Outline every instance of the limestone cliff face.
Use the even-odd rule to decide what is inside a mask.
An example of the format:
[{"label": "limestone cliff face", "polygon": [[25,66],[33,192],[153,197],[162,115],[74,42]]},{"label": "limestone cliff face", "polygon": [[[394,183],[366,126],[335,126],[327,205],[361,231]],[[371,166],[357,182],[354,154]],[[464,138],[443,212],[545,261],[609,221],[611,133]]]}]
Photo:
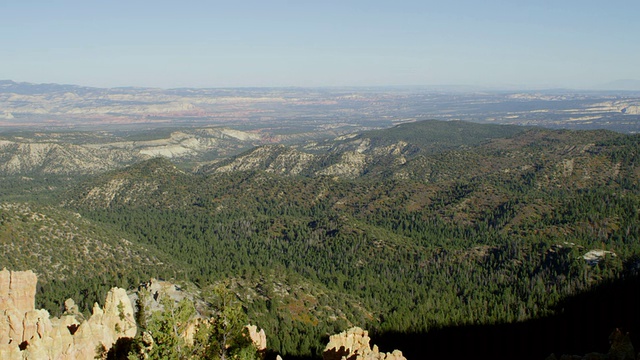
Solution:
[{"label": "limestone cliff face", "polygon": [[329,342],[325,348],[323,354],[323,360],[341,360],[345,359],[352,360],[406,360],[401,351],[395,350],[390,353],[383,353],[379,352],[378,348],[375,344],[372,349],[369,344],[370,340],[367,331],[357,327],[354,327],[339,334],[330,336]]},{"label": "limestone cliff face", "polygon": [[101,344],[108,349],[121,337],[134,337],[137,329],[133,315],[134,311],[124,289],[114,288],[109,291],[103,309],[96,303],[90,318],[83,322],[73,301],[65,301],[66,314],[59,318],[51,318],[47,310],[35,310],[35,294],[37,279],[33,272],[10,272],[4,269],[0,273],[0,359],[6,360],[51,359],[63,360],[82,359],[93,359],[96,354],[96,348]]},{"label": "limestone cliff face", "polygon": [[10,272],[4,269],[0,273],[0,309],[12,309],[18,313],[25,313],[35,308],[35,302],[36,284],[37,280],[36,276],[32,271],[20,272]]}]

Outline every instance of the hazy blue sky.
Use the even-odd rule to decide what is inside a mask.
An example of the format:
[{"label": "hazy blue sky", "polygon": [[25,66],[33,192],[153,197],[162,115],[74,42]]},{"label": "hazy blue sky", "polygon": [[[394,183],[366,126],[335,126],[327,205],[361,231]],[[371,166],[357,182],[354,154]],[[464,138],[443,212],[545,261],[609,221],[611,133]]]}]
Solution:
[{"label": "hazy blue sky", "polygon": [[640,1],[542,0],[534,1],[502,0],[446,1],[348,1],[263,0],[195,1],[77,0],[61,1],[0,0],[0,79],[35,82],[51,82],[98,86],[217,87],[224,86],[264,86],[425,85],[457,84],[499,86],[508,85],[585,87],[620,79],[640,79]]}]

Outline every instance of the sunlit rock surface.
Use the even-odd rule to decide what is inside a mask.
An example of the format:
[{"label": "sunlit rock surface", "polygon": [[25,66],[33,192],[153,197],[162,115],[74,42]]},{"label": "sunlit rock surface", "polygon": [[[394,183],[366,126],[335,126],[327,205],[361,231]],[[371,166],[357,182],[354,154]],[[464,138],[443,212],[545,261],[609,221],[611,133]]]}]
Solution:
[{"label": "sunlit rock surface", "polygon": [[3,269],[0,273],[0,359],[6,360],[49,359],[65,360],[78,359],[94,359],[97,347],[101,344],[108,350],[119,338],[135,336],[137,329],[134,318],[134,312],[130,301],[124,289],[113,288],[107,293],[104,309],[95,303],[89,320],[82,321],[82,316],[78,312],[74,302],[69,300],[65,301],[66,310],[64,315],[59,318],[51,318],[47,310],[35,310],[36,275],[32,271],[20,272],[13,272]]}]

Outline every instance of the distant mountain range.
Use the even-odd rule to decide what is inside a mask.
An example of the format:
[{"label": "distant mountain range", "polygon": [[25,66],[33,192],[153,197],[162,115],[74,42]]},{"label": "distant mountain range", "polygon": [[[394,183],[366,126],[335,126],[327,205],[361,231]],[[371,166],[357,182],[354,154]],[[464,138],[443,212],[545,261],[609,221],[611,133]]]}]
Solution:
[{"label": "distant mountain range", "polygon": [[640,80],[630,79],[622,79],[606,83],[598,87],[598,89],[609,90],[638,91],[640,91]]}]

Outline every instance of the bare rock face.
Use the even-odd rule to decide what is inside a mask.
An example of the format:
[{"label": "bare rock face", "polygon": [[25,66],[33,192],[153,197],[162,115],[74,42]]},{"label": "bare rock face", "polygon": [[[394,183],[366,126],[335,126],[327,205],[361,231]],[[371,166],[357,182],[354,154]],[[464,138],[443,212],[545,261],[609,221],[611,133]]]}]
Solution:
[{"label": "bare rock face", "polygon": [[13,309],[19,313],[25,313],[30,310],[33,310],[35,306],[35,297],[37,280],[36,276],[32,271],[18,272],[13,272],[3,269],[0,273],[0,309]]},{"label": "bare rock face", "polygon": [[152,278],[149,282],[143,284],[139,287],[138,291],[129,295],[131,302],[137,304],[141,293],[144,293],[144,308],[150,313],[164,309],[160,301],[162,297],[167,297],[174,301],[175,305],[185,298],[193,302],[199,317],[204,318],[203,314],[206,312],[207,304],[202,300],[198,298],[194,292],[184,289],[177,284],[167,281],[160,280]]},{"label": "bare rock face", "polygon": [[369,346],[370,339],[367,331],[358,327],[354,327],[339,334],[330,336],[330,339],[323,353],[323,360],[406,360],[401,351],[395,350],[391,353],[380,353],[377,346],[373,345],[373,349]]},{"label": "bare rock face", "polygon": [[317,172],[317,175],[321,175],[334,176],[346,178],[355,178],[362,174],[367,160],[367,156],[358,151],[353,151],[351,152],[345,152],[341,157],[340,161],[327,167]]},{"label": "bare rock face", "polygon": [[0,359],[6,360],[51,359],[67,360],[76,359],[94,359],[97,347],[101,344],[108,349],[121,337],[134,337],[137,329],[133,316],[134,312],[130,301],[124,289],[114,288],[109,291],[103,309],[96,303],[91,316],[87,321],[82,321],[82,315],[78,313],[77,308],[72,300],[65,301],[67,310],[61,318],[51,318],[47,310],[35,310],[35,293],[37,278],[33,272],[10,272],[5,269],[0,272]]},{"label": "bare rock face", "polygon": [[266,351],[267,346],[267,342],[266,335],[263,328],[259,332],[257,326],[253,325],[247,325],[245,326],[248,331],[249,336],[252,341],[258,352],[262,352]]}]

